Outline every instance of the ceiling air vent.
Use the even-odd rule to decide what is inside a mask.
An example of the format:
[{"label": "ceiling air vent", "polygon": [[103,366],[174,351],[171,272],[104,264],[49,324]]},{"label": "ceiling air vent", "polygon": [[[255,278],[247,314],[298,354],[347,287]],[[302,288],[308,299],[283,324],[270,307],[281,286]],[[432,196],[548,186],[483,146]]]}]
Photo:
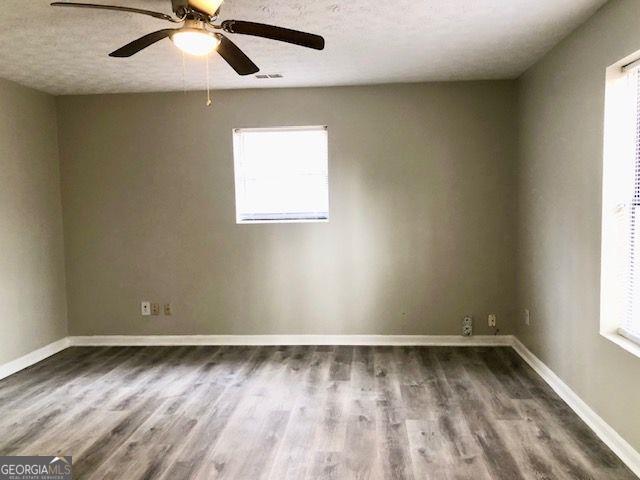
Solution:
[{"label": "ceiling air vent", "polygon": [[254,76],[259,79],[274,79],[283,78],[283,75],[281,74],[258,74]]}]

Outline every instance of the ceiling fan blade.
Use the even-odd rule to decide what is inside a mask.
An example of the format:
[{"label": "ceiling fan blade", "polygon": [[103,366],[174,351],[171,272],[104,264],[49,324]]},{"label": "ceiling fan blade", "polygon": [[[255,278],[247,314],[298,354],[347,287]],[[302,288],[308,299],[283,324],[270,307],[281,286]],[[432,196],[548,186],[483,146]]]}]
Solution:
[{"label": "ceiling fan blade", "polygon": [[85,8],[119,11],[142,14],[169,21],[176,23],[180,23],[180,21],[166,14],[142,9],[118,6],[82,3],[58,2],[53,2],[50,6],[55,6]]},{"label": "ceiling fan blade", "polygon": [[318,35],[265,24],[244,21],[230,20],[224,20],[221,25],[223,30],[229,33],[235,33],[256,36],[298,45],[318,50],[323,50],[325,45],[324,38]]},{"label": "ceiling fan blade", "polygon": [[250,75],[258,72],[259,68],[243,53],[241,49],[225,36],[218,34],[218,38],[220,39],[220,44],[216,50],[230,66],[240,75]]},{"label": "ceiling fan blade", "polygon": [[163,29],[146,35],[133,41],[109,54],[109,56],[122,58],[123,57],[129,57],[159,41],[170,36],[171,34],[180,29]]}]

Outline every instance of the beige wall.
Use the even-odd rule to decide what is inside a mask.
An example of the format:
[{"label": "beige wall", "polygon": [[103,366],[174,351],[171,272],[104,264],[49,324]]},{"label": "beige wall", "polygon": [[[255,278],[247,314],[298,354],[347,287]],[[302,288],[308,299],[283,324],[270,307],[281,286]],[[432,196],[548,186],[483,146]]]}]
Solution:
[{"label": "beige wall", "polygon": [[[459,334],[461,317],[467,312],[477,315],[477,333],[488,333],[486,314],[497,312],[503,332],[509,332],[507,316],[513,310],[514,280],[513,260],[514,226],[515,82],[468,83],[336,88],[227,91],[214,93],[214,109],[205,109],[203,93],[58,97],[68,287],[70,332],[77,334]],[[329,130],[331,219],[329,224],[235,225],[232,127],[328,124]],[[139,301],[173,302],[174,316],[140,317]]]},{"label": "beige wall", "polygon": [[59,177],[55,98],[0,79],[0,340],[0,364],[9,361],[66,336],[66,308],[61,205]]},{"label": "beige wall", "polygon": [[602,10],[553,50],[524,76],[519,83],[520,114],[518,283],[520,308],[531,308],[531,326],[525,326],[521,319],[517,324],[517,333],[520,339],[578,393],[587,403],[636,448],[640,451],[640,416],[637,410],[640,400],[640,360],[599,335],[601,198],[605,70],[607,66],[640,49],[640,3],[636,0],[610,1]]}]

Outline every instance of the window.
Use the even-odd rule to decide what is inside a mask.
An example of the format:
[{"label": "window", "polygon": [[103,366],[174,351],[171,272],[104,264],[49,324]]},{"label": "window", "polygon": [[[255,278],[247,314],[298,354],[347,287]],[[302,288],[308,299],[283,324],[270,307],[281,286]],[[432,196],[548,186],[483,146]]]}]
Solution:
[{"label": "window", "polygon": [[627,121],[630,127],[625,131],[628,136],[626,157],[623,161],[628,176],[624,186],[625,202],[620,204],[620,217],[624,224],[626,239],[627,256],[626,289],[626,310],[618,333],[640,344],[640,227],[638,223],[640,219],[640,100],[639,91],[640,83],[639,66],[629,70],[626,74],[627,94],[629,105]]},{"label": "window", "polygon": [[328,221],[328,138],[327,127],[292,127],[249,129],[234,129],[235,184],[236,190],[236,223],[293,222]]},{"label": "window", "polygon": [[601,331],[605,336],[614,335],[634,344],[633,348],[625,347],[637,354],[640,343],[640,61],[625,67],[618,64],[608,68],[607,76],[604,161],[603,166],[603,185],[601,307]]}]

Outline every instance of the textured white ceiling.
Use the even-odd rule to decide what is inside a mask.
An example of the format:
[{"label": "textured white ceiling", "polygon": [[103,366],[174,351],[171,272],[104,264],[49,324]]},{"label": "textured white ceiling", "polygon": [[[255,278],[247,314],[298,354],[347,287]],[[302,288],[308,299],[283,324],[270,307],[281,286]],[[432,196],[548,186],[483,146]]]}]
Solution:
[{"label": "textured white ceiling", "polygon": [[[229,35],[261,68],[261,73],[281,73],[285,78],[264,80],[238,76],[215,53],[210,60],[212,87],[219,88],[343,85],[401,82],[515,78],[563,37],[597,10],[605,0],[228,0],[223,6],[221,19],[239,19],[263,22],[322,34],[326,40],[326,49],[320,52],[277,42],[237,35]],[[188,90],[202,90],[205,86],[205,61],[188,58],[183,71],[182,56],[169,40],[165,40],[128,59],[109,58],[108,53],[138,37],[155,30],[171,27],[170,23],[141,15],[95,10],[50,7],[47,0],[2,0],[0,39],[0,77],[55,94]],[[132,6],[171,13],[170,0],[93,0],[98,3]]]}]

